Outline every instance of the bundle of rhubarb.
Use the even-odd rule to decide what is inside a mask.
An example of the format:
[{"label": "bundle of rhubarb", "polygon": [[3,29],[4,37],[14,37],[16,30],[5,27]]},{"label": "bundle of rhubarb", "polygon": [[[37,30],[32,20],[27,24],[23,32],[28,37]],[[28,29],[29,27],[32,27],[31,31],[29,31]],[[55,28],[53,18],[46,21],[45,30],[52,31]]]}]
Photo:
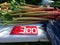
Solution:
[{"label": "bundle of rhubarb", "polygon": [[19,24],[17,25],[22,24],[28,24],[40,22],[52,20],[60,19],[60,12],[56,10],[52,7],[45,7],[41,6],[37,5],[39,6],[35,5],[28,5],[30,4],[21,5],[14,1],[14,3],[10,2],[12,3],[7,3],[7,2],[0,4],[0,25],[10,25]]}]

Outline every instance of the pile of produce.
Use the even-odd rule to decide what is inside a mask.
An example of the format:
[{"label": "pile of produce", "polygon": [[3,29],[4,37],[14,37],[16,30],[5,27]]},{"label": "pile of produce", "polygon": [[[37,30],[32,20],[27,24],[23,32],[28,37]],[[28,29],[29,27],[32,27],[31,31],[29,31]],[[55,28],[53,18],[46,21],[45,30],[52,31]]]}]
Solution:
[{"label": "pile of produce", "polygon": [[52,7],[45,7],[41,6],[37,5],[39,6],[36,5],[26,4],[25,0],[20,0],[20,3],[16,2],[18,1],[13,0],[11,1],[10,1],[3,3],[0,4],[0,25],[7,25],[20,24],[28,24],[33,23],[46,21],[50,20],[54,19],[53,20],[59,17],[60,16],[60,12],[59,12]]}]

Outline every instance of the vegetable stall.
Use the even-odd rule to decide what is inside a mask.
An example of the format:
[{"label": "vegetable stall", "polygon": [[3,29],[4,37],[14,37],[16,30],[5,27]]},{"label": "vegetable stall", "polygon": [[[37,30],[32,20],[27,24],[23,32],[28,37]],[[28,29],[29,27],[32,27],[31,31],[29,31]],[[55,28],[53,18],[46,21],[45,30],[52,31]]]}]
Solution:
[{"label": "vegetable stall", "polygon": [[[56,1],[54,0],[54,3],[52,3],[52,5],[49,3],[49,0],[47,4],[43,5],[42,4],[40,5],[41,2],[42,0],[41,1],[40,0],[31,0],[30,2],[29,0],[0,0],[0,27],[2,24],[3,26],[8,26],[8,25],[11,26],[11,25],[20,25],[20,24],[35,24],[35,23],[49,22],[49,23],[47,23],[47,25],[44,25],[48,27],[45,27],[46,28],[46,32],[49,34],[49,36],[51,36],[52,33],[49,32],[49,29],[50,29],[50,32],[51,30],[55,30],[53,28],[55,28],[56,30],[59,30],[57,29],[59,26],[57,25],[57,23],[60,24],[60,23],[57,22],[57,23],[54,23],[55,20],[57,20],[57,21],[60,20],[60,7],[59,6],[60,6],[60,1],[58,0]],[[57,25],[58,27],[56,28],[55,25]],[[51,21],[54,25],[51,24]],[[53,36],[52,37],[50,37],[52,39]],[[29,45],[26,43],[26,45]],[[25,42],[24,45],[25,45]],[[51,27],[53,27],[51,28]],[[49,4],[48,3],[49,3]],[[50,5],[49,5],[50,4]],[[44,23],[45,24],[45,23]],[[57,31],[56,31],[57,32]],[[60,33],[59,33],[60,34]],[[35,45],[35,44],[34,45]]]}]

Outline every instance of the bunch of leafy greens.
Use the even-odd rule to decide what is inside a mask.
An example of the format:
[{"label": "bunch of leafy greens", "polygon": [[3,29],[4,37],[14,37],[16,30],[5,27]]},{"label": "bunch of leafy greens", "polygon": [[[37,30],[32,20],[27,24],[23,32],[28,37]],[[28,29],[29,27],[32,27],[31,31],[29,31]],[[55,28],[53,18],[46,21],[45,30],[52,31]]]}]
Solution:
[{"label": "bunch of leafy greens", "polygon": [[10,23],[7,21],[12,21],[13,20],[9,13],[6,11],[2,10],[1,12],[0,10],[0,23],[4,23],[5,24]]},{"label": "bunch of leafy greens", "polygon": [[[26,4],[25,1],[26,0],[18,0],[20,1],[16,0],[9,0],[6,2],[10,3],[9,10],[13,10],[12,11],[16,10],[20,10],[20,8],[19,7]],[[10,23],[7,21],[13,21],[13,16],[12,18],[9,12],[5,10],[1,10],[0,13],[0,22],[4,23],[5,24]]]},{"label": "bunch of leafy greens", "polygon": [[60,7],[60,0],[53,0],[55,1],[52,6],[55,7]]},{"label": "bunch of leafy greens", "polygon": [[10,9],[13,10],[19,10],[19,6],[26,5],[26,4],[25,0],[18,0],[20,1],[16,0],[11,0],[7,2],[10,2],[11,6],[10,4]]}]

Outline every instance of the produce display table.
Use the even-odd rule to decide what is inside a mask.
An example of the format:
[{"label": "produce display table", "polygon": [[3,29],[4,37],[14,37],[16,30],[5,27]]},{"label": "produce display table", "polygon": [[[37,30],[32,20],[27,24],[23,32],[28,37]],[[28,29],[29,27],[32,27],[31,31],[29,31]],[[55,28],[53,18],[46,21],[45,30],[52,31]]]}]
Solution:
[{"label": "produce display table", "polygon": [[[0,26],[0,43],[15,42],[33,42],[44,41],[48,41],[46,33],[43,29],[39,29],[38,27],[38,35],[10,35],[10,33],[14,26]],[[42,27],[42,24],[38,23],[34,24],[28,24],[29,26],[33,26],[31,25],[35,26]],[[25,26],[25,25],[24,24],[24,26]]]}]

